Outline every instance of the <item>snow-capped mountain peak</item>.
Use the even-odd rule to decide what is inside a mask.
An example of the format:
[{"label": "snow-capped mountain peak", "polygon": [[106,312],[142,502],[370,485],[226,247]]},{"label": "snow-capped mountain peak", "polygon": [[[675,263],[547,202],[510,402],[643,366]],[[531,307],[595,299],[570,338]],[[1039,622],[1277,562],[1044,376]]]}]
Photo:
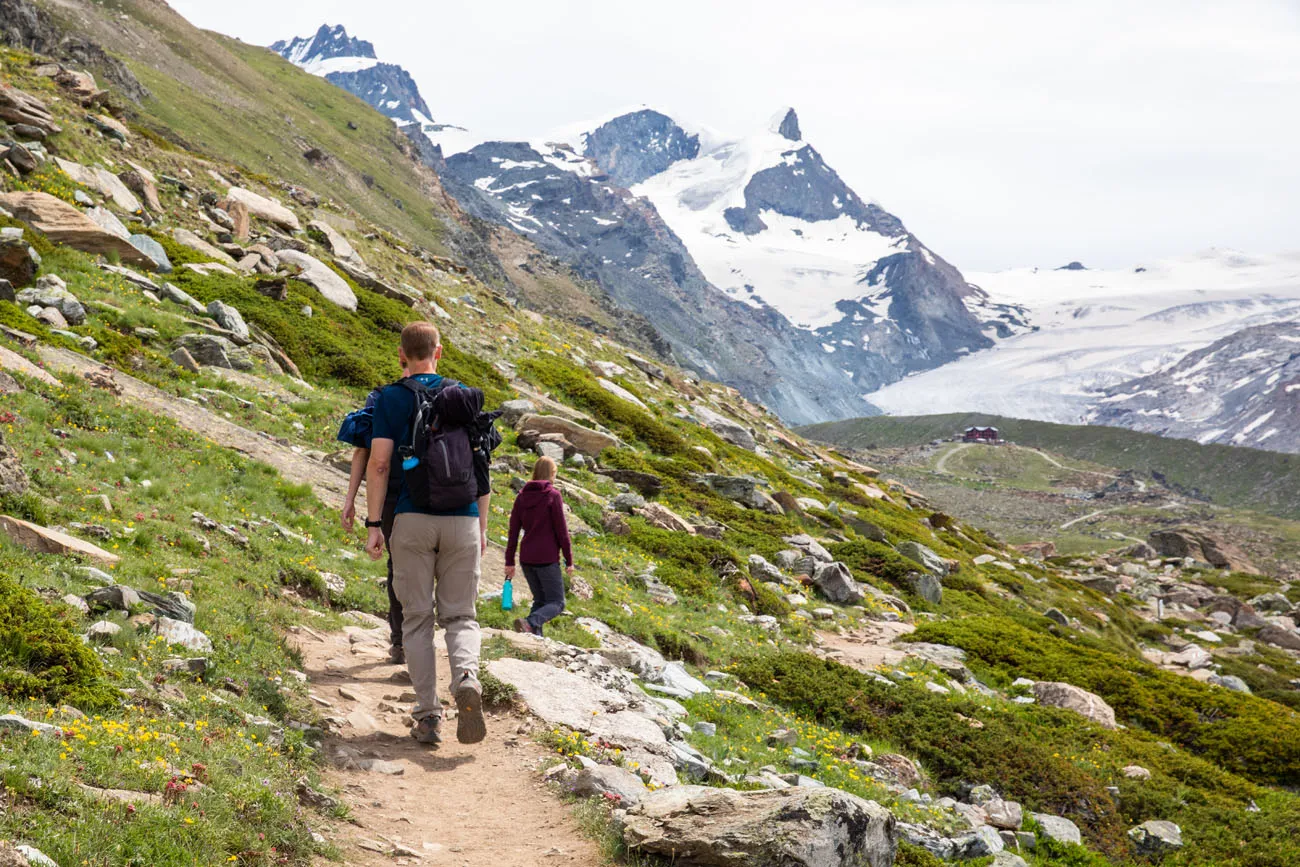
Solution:
[{"label": "snow-capped mountain peak", "polygon": [[775,115],[769,127],[772,131],[793,142],[803,141],[797,114],[793,107],[785,107]]},{"label": "snow-capped mountain peak", "polygon": [[324,78],[359,97],[399,124],[432,124],[431,113],[412,77],[400,66],[379,62],[372,43],[349,35],[342,25],[322,25],[314,35],[275,42],[270,48],[304,70]]},{"label": "snow-capped mountain peak", "polygon": [[372,43],[350,36],[342,25],[323,25],[311,36],[303,36],[274,43],[270,48],[292,63],[315,75],[325,76],[332,72],[355,71],[372,67],[379,62]]}]

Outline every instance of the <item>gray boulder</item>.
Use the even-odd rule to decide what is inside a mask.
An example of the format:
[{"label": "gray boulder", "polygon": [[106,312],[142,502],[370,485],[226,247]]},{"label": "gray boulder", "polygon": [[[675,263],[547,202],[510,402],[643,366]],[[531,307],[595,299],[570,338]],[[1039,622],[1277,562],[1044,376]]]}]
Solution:
[{"label": "gray boulder", "polygon": [[236,308],[219,300],[214,300],[207,306],[206,311],[221,327],[233,333],[238,337],[244,340],[250,340],[249,329],[242,316]]},{"label": "gray boulder", "polygon": [[0,279],[18,286],[25,286],[35,278],[39,265],[39,258],[23,238],[22,231],[0,237]]},{"label": "gray boulder", "polygon": [[1031,818],[1040,826],[1043,835],[1055,841],[1082,845],[1082,837],[1077,825],[1068,819],[1049,814],[1039,813],[1030,813]]},{"label": "gray boulder", "polygon": [[180,288],[171,283],[164,283],[160,291],[163,298],[186,307],[193,313],[197,315],[203,315],[208,311],[202,304]]},{"label": "gray boulder", "polygon": [[821,562],[830,562],[835,558],[818,541],[806,534],[799,534],[793,536],[785,537],[783,541],[806,554]]},{"label": "gray boulder", "polygon": [[817,564],[812,576],[813,582],[827,599],[838,604],[859,604],[865,597],[864,592],[845,564],[838,562]]},{"label": "gray boulder", "polygon": [[188,351],[192,357],[202,365],[237,370],[251,370],[254,366],[252,359],[247,351],[237,346],[229,339],[216,335],[192,333],[177,338],[177,346]]},{"label": "gray boulder", "polygon": [[1070,710],[1106,728],[1113,729],[1117,728],[1114,710],[1099,696],[1070,684],[1059,682],[1040,682],[1035,683],[1032,688],[1035,698],[1040,705]]},{"label": "gray boulder", "polygon": [[752,434],[744,427],[738,423],[706,407],[701,406],[694,409],[694,415],[701,425],[707,427],[724,440],[732,444],[751,451],[756,450],[756,443]]},{"label": "gray boulder", "polygon": [[621,768],[605,765],[600,765],[595,767],[588,767],[579,771],[570,787],[573,794],[583,798],[609,796],[619,801],[622,806],[629,807],[638,803],[649,791],[639,776]]},{"label": "gray boulder", "polygon": [[698,786],[680,786],[651,792],[626,814],[623,833],[626,844],[635,851],[668,857],[682,867],[727,867],[744,864],[790,867],[891,867],[896,847],[893,816],[882,806],[835,789],[802,787],[750,792]]},{"label": "gray boulder", "polygon": [[152,261],[159,273],[169,273],[173,270],[173,266],[161,244],[150,236],[142,234],[133,234],[128,238],[129,243]]},{"label": "gray boulder", "polygon": [[905,581],[909,588],[914,594],[935,605],[941,604],[942,600],[943,588],[939,579],[934,575],[928,572],[912,572],[905,576]]},{"label": "gray boulder", "polygon": [[74,326],[84,324],[87,312],[81,302],[68,290],[62,280],[56,276],[49,275],[39,279],[34,287],[22,290],[17,293],[16,300],[21,304],[57,309],[68,323]]},{"label": "gray boulder", "polygon": [[609,502],[609,507],[616,511],[631,514],[637,509],[644,507],[646,503],[645,498],[636,493],[629,492],[618,495]]},{"label": "gray boulder", "polygon": [[1174,822],[1160,820],[1149,820],[1129,830],[1128,835],[1134,844],[1137,854],[1145,856],[1164,854],[1182,847],[1181,830]]},{"label": "gray boulder", "polygon": [[926,546],[914,541],[909,540],[899,544],[897,548],[898,553],[919,564],[928,572],[938,578],[946,577],[949,571],[947,563],[936,553]]},{"label": "gray boulder", "polygon": [[714,474],[708,474],[702,477],[702,481],[713,491],[724,498],[748,505],[752,503],[757,484],[754,479],[746,477],[737,477]]},{"label": "gray boulder", "polygon": [[536,405],[529,399],[514,399],[502,403],[500,407],[502,413],[501,420],[503,424],[513,426],[523,417],[536,412]]}]

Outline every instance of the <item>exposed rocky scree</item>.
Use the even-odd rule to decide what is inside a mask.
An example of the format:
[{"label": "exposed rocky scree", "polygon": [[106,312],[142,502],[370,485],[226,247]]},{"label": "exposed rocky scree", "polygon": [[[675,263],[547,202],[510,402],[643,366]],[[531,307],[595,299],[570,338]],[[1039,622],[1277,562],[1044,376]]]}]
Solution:
[{"label": "exposed rocky scree", "polygon": [[1089,413],[1089,422],[1211,443],[1300,453],[1300,322],[1283,322],[1243,329],[1190,354],[1168,369],[1107,389]]}]

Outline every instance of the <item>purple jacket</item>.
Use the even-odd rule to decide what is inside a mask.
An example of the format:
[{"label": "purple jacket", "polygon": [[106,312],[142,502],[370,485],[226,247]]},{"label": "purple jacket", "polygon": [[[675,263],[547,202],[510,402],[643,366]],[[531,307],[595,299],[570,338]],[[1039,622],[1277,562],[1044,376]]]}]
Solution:
[{"label": "purple jacket", "polygon": [[[574,562],[561,493],[548,481],[529,481],[517,497],[512,507],[506,556],[506,566],[514,566],[516,550],[518,545],[520,562],[525,565],[538,566],[558,563],[562,551],[566,565],[571,566]],[[523,542],[519,546],[519,536],[521,529],[524,535]]]}]

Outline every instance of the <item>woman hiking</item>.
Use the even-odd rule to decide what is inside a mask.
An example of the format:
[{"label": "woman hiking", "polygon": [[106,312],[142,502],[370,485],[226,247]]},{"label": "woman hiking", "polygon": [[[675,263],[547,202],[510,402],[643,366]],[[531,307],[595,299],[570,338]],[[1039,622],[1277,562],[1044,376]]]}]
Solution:
[{"label": "woman hiking", "polygon": [[[517,618],[514,623],[516,631],[541,636],[545,624],[565,610],[565,587],[559,559],[562,552],[568,575],[573,575],[573,557],[562,497],[553,484],[557,474],[557,465],[553,458],[540,457],[535,464],[532,481],[527,483],[517,497],[512,507],[507,548],[505,574],[507,579],[514,578],[516,549],[533,598],[531,611],[527,618]],[[522,546],[518,543],[521,530],[523,534]]]}]

